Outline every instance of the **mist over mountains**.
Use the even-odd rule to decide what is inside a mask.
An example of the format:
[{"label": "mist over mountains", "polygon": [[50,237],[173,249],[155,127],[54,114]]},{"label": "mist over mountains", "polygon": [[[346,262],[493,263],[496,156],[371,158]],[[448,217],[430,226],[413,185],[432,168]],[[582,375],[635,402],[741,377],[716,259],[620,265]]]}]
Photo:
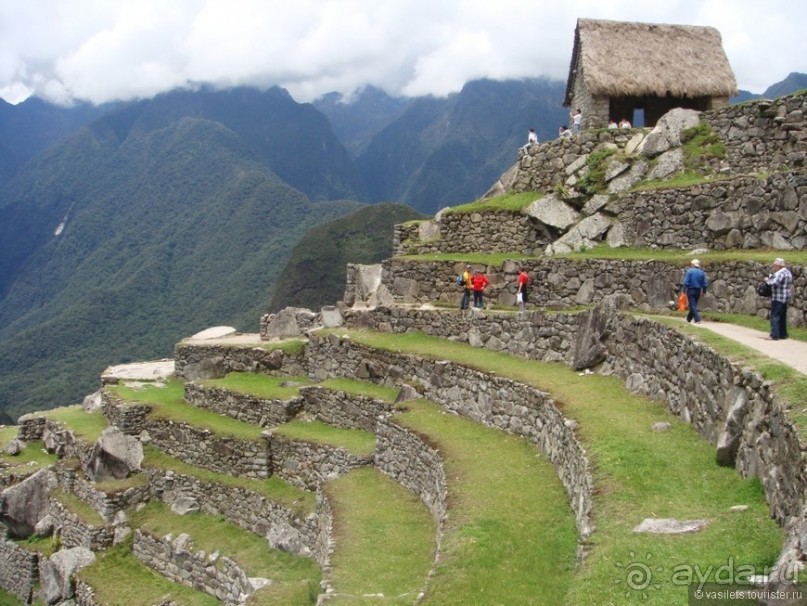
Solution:
[{"label": "mist over mountains", "polygon": [[[209,326],[225,324],[254,333],[261,313],[291,304],[313,307],[336,301],[343,287],[345,262],[374,262],[390,255],[393,224],[479,197],[512,164],[529,128],[535,128],[541,140],[553,138],[568,115],[562,104],[565,82],[539,79],[501,82],[484,80],[468,83],[460,93],[444,98],[395,99],[376,89],[365,89],[348,104],[331,94],[311,104],[298,104],[281,88],[177,91],[139,102],[61,108],[31,98],[16,107],[0,101],[0,417],[74,403],[97,387],[99,373],[106,365],[171,356],[175,342]],[[805,87],[804,74],[790,74],[786,86]]]}]

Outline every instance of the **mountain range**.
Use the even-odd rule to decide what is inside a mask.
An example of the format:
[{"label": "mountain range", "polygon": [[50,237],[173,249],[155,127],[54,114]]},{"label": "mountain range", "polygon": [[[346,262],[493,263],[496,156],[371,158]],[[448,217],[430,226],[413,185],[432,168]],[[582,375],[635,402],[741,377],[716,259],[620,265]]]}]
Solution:
[{"label": "mountain range", "polygon": [[[528,128],[535,128],[541,140],[554,137],[568,114],[561,105],[565,82],[535,79],[515,81],[476,80],[448,98],[395,98],[369,87],[348,101],[333,93],[310,104],[296,103],[284,89],[179,90],[136,102],[62,108],[32,98],[15,106],[0,101],[0,422],[29,411],[73,403],[96,388],[99,372],[107,365],[171,355],[174,342],[209,326],[225,324],[254,333],[261,313],[291,304],[312,307],[337,301],[343,289],[346,262],[374,263],[390,254],[392,225],[479,197],[515,160]],[[805,86],[805,74],[791,74],[786,82],[771,86],[780,95]]]}]

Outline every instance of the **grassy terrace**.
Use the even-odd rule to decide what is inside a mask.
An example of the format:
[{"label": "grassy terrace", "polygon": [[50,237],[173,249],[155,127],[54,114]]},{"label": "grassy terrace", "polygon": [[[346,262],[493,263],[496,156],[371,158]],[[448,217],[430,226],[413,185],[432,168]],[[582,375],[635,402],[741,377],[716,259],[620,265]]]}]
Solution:
[{"label": "grassy terrace", "polygon": [[365,604],[389,605],[396,604],[413,604],[427,577],[433,561],[436,527],[431,515],[415,495],[376,469],[368,467],[354,470],[345,476],[325,484],[323,488],[330,499],[334,513],[334,530],[335,549],[331,563],[331,579],[336,597],[327,603],[356,605]]},{"label": "grassy terrace", "polygon": [[25,448],[16,456],[6,455],[6,448],[11,440],[17,435],[18,428],[14,426],[0,428],[0,477],[15,474],[23,474],[32,473],[42,468],[47,467],[55,462],[58,457],[54,454],[48,454],[44,449],[44,444],[40,441],[27,443]]},{"label": "grassy terrace", "polygon": [[97,554],[97,560],[91,565],[79,571],[77,577],[90,585],[93,589],[96,603],[108,606],[152,606],[156,604],[175,603],[185,606],[215,606],[221,603],[217,599],[204,593],[170,581],[139,562],[131,551],[131,543],[127,542]]},{"label": "grassy terrace", "polygon": [[396,387],[390,387],[344,377],[331,378],[319,384],[321,387],[356,395],[362,395],[391,403],[395,401],[400,390]]},{"label": "grassy terrace", "polygon": [[[595,530],[592,551],[574,578],[565,597],[541,600],[541,604],[591,604],[624,603],[627,596],[647,604],[667,605],[686,602],[685,572],[705,574],[711,580],[719,567],[727,565],[751,567],[758,573],[774,563],[782,543],[783,533],[770,518],[759,481],[741,479],[733,470],[719,467],[714,463],[714,448],[699,438],[692,428],[668,413],[663,406],[627,392],[618,378],[595,375],[579,376],[564,365],[535,362],[414,333],[399,335],[340,330],[357,342],[378,348],[452,361],[511,378],[551,393],[567,416],[579,422],[578,433],[586,447],[593,465],[596,490],[594,505]],[[686,519],[707,518],[711,524],[699,533],[675,536],[636,534],[631,530],[644,519],[652,517]],[[641,596],[627,585],[628,566],[637,562],[652,562],[652,581]],[[490,559],[483,557],[469,561],[468,583],[490,574]],[[673,428],[660,434],[650,429],[656,421],[668,421]],[[748,509],[739,513],[730,511],[733,505],[747,505]],[[471,543],[475,538],[472,534],[464,536]],[[555,560],[565,552],[559,551],[552,556]],[[533,597],[520,603],[536,603]],[[433,591],[439,591],[438,576]]]},{"label": "grassy terrace", "polygon": [[[260,577],[272,579],[273,583],[257,592],[250,604],[309,604],[319,591],[320,572],[313,558],[294,556],[280,550],[268,548],[265,539],[217,517],[196,513],[180,516],[172,514],[166,505],[160,502],[151,502],[145,507],[131,514],[132,524],[158,537],[170,534],[175,537],[181,533],[187,533],[192,539],[191,552],[203,551],[208,554],[217,552],[234,560],[251,577]],[[280,601],[279,595],[284,597],[287,601]]]},{"label": "grassy terrace", "polygon": [[82,405],[74,405],[72,406],[59,408],[37,413],[36,416],[45,416],[54,421],[62,423],[66,429],[71,430],[77,438],[82,439],[88,442],[95,442],[100,436],[102,432],[109,425],[100,410],[87,411],[83,409]]},{"label": "grassy terrace", "polygon": [[[203,386],[227,390],[238,393],[250,395],[265,399],[278,400],[287,400],[299,396],[299,388],[313,383],[306,377],[278,377],[249,372],[231,372],[223,378],[206,380],[201,383]],[[283,387],[284,383],[289,385]]]},{"label": "grassy terrace", "polygon": [[145,448],[144,467],[165,470],[171,470],[179,474],[195,477],[201,482],[248,490],[260,495],[271,501],[287,507],[297,515],[304,516],[315,512],[316,508],[314,493],[302,490],[274,476],[264,480],[259,480],[222,474],[189,465],[180,460],[164,453],[153,447],[149,446]]},{"label": "grassy terrace", "polygon": [[398,421],[425,436],[442,453],[448,484],[449,510],[443,537],[441,556],[435,574],[430,580],[424,604],[444,605],[485,604],[565,604],[565,597],[572,583],[575,563],[576,531],[565,493],[550,463],[536,452],[536,447],[525,440],[445,412],[429,401],[407,402],[409,410],[396,416]]},{"label": "grassy terrace", "polygon": [[127,402],[148,404],[155,409],[150,414],[155,418],[163,419],[181,423],[187,423],[196,427],[206,429],[219,437],[229,437],[246,440],[261,440],[262,427],[246,423],[196,407],[187,404],[184,400],[184,385],[180,380],[172,379],[162,386],[156,385],[145,385],[137,389],[123,385],[110,386],[106,388]]},{"label": "grassy terrace", "polygon": [[278,426],[272,430],[273,434],[282,436],[292,440],[343,448],[356,455],[371,455],[375,449],[375,434],[363,430],[338,428],[316,420],[296,419]]}]

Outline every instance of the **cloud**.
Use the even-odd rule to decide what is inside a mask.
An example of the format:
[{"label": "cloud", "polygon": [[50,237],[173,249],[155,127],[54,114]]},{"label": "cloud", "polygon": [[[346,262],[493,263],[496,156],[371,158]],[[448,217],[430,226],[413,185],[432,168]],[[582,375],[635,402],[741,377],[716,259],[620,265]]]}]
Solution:
[{"label": "cloud", "polygon": [[369,84],[402,95],[444,95],[459,90],[466,81],[480,78],[567,77],[576,20],[581,17],[715,26],[721,31],[725,48],[741,88],[758,92],[794,71],[807,71],[801,26],[807,21],[807,10],[799,3],[777,0],[760,3],[738,0],[727,6],[723,0],[681,0],[655,4],[636,0],[569,0],[564,3],[547,3],[530,0],[281,0],[76,0],[57,0],[0,0],[0,96],[13,102],[31,93],[62,103],[78,99],[94,102],[148,97],[173,88],[204,83],[219,87],[243,85],[286,87],[298,101],[307,101],[332,90],[348,94]]}]

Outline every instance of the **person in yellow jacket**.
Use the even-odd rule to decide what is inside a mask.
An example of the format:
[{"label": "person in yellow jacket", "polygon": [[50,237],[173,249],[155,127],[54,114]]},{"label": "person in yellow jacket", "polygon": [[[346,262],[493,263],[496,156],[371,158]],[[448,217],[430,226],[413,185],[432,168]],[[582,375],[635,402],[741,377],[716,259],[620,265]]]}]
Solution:
[{"label": "person in yellow jacket", "polygon": [[471,279],[472,278],[470,265],[466,265],[465,270],[462,275],[463,295],[460,304],[460,309],[468,309],[470,303],[472,290]]}]

